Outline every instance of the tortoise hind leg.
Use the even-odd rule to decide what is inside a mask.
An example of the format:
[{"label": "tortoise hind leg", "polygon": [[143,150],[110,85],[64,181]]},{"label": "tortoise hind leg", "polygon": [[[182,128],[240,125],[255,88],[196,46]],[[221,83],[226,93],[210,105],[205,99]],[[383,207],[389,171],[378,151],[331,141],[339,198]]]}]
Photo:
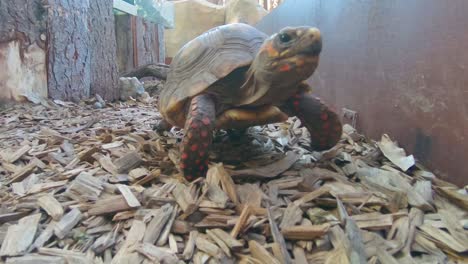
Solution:
[{"label": "tortoise hind leg", "polygon": [[342,125],[337,114],[327,106],[318,98],[313,96],[306,90],[301,90],[291,98],[281,107],[284,112],[298,117],[309,132],[311,137],[311,148],[316,151],[321,151],[329,149],[336,145],[341,138],[342,130]]},{"label": "tortoise hind leg", "polygon": [[213,99],[210,95],[202,94],[192,98],[189,108],[184,130],[185,130],[185,135],[182,143],[180,167],[182,169],[184,176],[187,180],[191,181],[199,177],[204,177],[206,174],[208,162],[208,151],[212,143],[212,133],[214,129],[215,121],[215,104]]}]

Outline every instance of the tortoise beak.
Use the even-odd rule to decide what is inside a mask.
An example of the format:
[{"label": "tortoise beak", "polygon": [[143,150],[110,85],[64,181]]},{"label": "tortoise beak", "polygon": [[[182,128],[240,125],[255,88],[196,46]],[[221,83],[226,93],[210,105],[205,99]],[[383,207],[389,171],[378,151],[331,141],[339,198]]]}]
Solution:
[{"label": "tortoise beak", "polygon": [[304,44],[302,53],[306,55],[316,56],[320,54],[322,50],[322,40],[320,31],[316,28],[310,28],[303,34],[302,39],[302,41]]}]

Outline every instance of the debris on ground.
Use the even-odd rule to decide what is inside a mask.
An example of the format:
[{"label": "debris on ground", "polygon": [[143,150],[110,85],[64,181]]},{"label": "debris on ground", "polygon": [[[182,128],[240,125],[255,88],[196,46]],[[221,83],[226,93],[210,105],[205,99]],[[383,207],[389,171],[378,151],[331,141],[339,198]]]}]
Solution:
[{"label": "debris on ground", "polygon": [[40,105],[22,104],[0,111],[0,174],[1,178],[0,195],[0,255],[6,263],[302,263],[462,263],[468,261],[468,192],[440,179],[394,143],[387,134],[379,142],[372,142],[347,124],[340,143],[331,150],[320,153],[308,151],[308,132],[295,117],[284,123],[251,128],[243,138],[234,140],[222,131],[216,133],[207,176],[189,183],[182,178],[177,168],[183,130],[175,129],[159,134],[150,128],[161,118],[150,96],[145,102],[133,100],[115,103],[100,102],[107,106],[96,109],[94,101],[78,104],[56,101]]}]

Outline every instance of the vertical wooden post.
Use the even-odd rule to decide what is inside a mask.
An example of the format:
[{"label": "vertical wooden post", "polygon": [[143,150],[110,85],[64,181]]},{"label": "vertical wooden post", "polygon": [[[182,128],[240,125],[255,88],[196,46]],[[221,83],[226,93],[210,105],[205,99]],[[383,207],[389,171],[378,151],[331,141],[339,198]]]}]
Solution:
[{"label": "vertical wooden post", "polygon": [[98,94],[108,101],[118,98],[118,75],[116,61],[116,44],[112,0],[93,1],[71,0],[48,0],[49,11],[48,16],[48,82],[49,96],[54,99],[78,101],[91,95]]}]

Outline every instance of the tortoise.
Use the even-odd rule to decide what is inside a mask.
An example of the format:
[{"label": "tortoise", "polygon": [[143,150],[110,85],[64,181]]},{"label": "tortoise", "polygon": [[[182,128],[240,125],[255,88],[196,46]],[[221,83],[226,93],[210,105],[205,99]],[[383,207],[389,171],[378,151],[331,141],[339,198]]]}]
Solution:
[{"label": "tortoise", "polygon": [[339,141],[342,131],[342,126],[337,114],[317,97],[311,95],[311,88],[306,81],[314,72],[319,62],[319,58],[322,48],[322,41],[319,29],[307,26],[287,27],[270,36],[249,25],[241,23],[233,23],[212,28],[183,45],[171,62],[165,85],[160,93],[158,106],[163,119],[155,128],[160,131],[168,130],[175,126],[184,129],[179,166],[185,178],[189,181],[205,176],[208,166],[208,151],[212,143],[213,131],[220,129],[228,130],[233,129],[241,130],[253,126],[284,122],[291,116],[297,116],[310,133],[311,150],[320,151],[330,149]]}]

